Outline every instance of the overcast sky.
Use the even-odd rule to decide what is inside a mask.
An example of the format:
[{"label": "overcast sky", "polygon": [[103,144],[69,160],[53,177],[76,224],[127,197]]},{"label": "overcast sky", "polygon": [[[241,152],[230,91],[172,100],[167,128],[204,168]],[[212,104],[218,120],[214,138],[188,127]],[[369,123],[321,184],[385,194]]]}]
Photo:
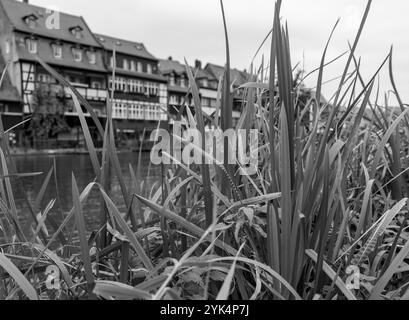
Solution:
[{"label": "overcast sky", "polygon": [[[69,0],[29,0],[34,4],[44,6],[54,6],[62,11],[83,16],[93,31],[136,41],[143,42],[151,53],[160,58],[171,56],[175,59],[181,60],[185,57],[193,64],[196,57],[204,63],[211,62],[219,64],[225,64],[224,34],[219,0]],[[348,42],[353,40],[366,4],[366,0],[284,0],[281,17],[288,22],[292,53],[293,65],[300,62],[307,71],[318,67],[325,44],[331,30],[337,19],[341,18],[328,54],[328,61],[348,49]],[[370,14],[357,53],[362,59],[362,70],[365,80],[369,79],[389,52],[390,46],[394,44],[394,72],[398,88],[407,103],[409,100],[409,0],[374,0]],[[255,52],[267,34],[272,25],[274,0],[224,0],[231,45],[232,66],[242,69],[247,69]],[[344,59],[328,68],[324,79],[329,80],[342,74]],[[328,97],[334,92],[337,82],[331,82],[325,86],[324,94]],[[390,89],[387,70],[382,73],[382,88],[386,90]],[[314,88],[316,78],[312,77],[306,83]],[[270,40],[263,52],[268,55]]]}]

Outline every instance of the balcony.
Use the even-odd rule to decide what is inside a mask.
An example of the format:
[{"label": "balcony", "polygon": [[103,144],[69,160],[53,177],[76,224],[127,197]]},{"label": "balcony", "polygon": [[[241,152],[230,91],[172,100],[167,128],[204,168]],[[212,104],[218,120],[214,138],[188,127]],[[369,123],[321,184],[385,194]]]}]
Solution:
[{"label": "balcony", "polygon": [[99,100],[99,101],[108,99],[107,98],[107,92],[106,90],[98,89],[86,89],[86,99],[91,100]]},{"label": "balcony", "polygon": [[160,105],[133,105],[119,104],[115,104],[113,108],[113,115],[112,115],[114,119],[132,120],[147,121],[167,121],[168,119],[167,113],[163,111]]},{"label": "balcony", "polygon": [[[106,89],[94,89],[74,86],[75,88],[79,93],[79,94],[87,100],[94,101],[106,101],[107,99],[108,94]],[[68,89],[65,89],[66,96],[69,97]]]}]

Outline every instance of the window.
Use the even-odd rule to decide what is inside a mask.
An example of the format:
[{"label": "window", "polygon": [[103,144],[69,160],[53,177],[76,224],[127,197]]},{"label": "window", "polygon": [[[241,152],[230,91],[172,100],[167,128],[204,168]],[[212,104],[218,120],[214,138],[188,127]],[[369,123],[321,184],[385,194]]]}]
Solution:
[{"label": "window", "polygon": [[130,80],[129,81],[129,91],[133,93],[137,92],[138,89],[137,84],[137,80],[132,79]]},{"label": "window", "polygon": [[53,54],[56,59],[61,59],[62,57],[62,46],[60,45],[54,45],[52,46],[53,50]]},{"label": "window", "polygon": [[96,89],[101,89],[102,87],[102,86],[101,82],[97,81],[92,81],[91,86],[91,88]]},{"label": "window", "polygon": [[175,86],[175,75],[173,74],[171,74],[170,79],[170,84],[171,86]]},{"label": "window", "polygon": [[147,67],[147,73],[152,74],[152,65],[148,64]]},{"label": "window", "polygon": [[89,63],[92,64],[96,64],[96,53],[92,51],[88,51],[87,55],[88,54]]},{"label": "window", "polygon": [[141,62],[138,62],[137,65],[137,71],[139,72],[143,72],[143,67]]},{"label": "window", "polygon": [[49,74],[45,74],[39,73],[37,77],[38,82],[43,83],[51,83],[51,76]]},{"label": "window", "polygon": [[135,72],[136,70],[136,66],[135,61],[131,61],[130,67],[131,65],[131,71]]},{"label": "window", "polygon": [[38,18],[33,14],[29,16],[28,15],[25,19],[24,17],[25,23],[30,27],[28,28],[33,29],[37,26],[37,22]]},{"label": "window", "polygon": [[112,55],[110,58],[110,67],[113,68],[114,68],[114,58]]},{"label": "window", "polygon": [[83,61],[82,60],[82,51],[80,49],[76,48],[74,48],[73,51],[74,61],[79,62]]},{"label": "window", "polygon": [[179,105],[180,101],[179,103],[179,97],[175,95],[172,95],[170,98],[170,104],[175,105]]},{"label": "window", "polygon": [[137,105],[137,116],[136,114],[137,119],[144,119],[144,106],[142,105]]},{"label": "window", "polygon": [[120,91],[126,92],[127,90],[127,82],[124,78],[120,77],[117,77],[115,80],[115,90]]},{"label": "window", "polygon": [[181,87],[185,87],[186,85],[185,77],[183,75],[180,80],[180,85]]},{"label": "window", "polygon": [[136,84],[137,88],[137,92],[139,93],[143,93],[143,87],[144,87],[142,82],[138,80]]},{"label": "window", "polygon": [[144,91],[145,95],[146,95],[148,96],[150,92],[150,85],[151,85],[148,81],[146,84],[145,82]]},{"label": "window", "polygon": [[28,39],[27,41],[28,51],[33,54],[36,54],[37,52],[37,41],[33,39]]},{"label": "window", "polygon": [[149,95],[152,96],[157,96],[158,94],[158,85],[154,83],[149,83],[149,88],[148,86],[149,91]]},{"label": "window", "polygon": [[119,115],[120,105],[121,104],[115,103],[113,105],[113,116],[114,118],[118,118]]},{"label": "window", "polygon": [[70,30],[73,35],[76,39],[81,39],[82,37],[82,31],[83,31],[82,27],[78,26],[71,28]]},{"label": "window", "polygon": [[210,100],[207,98],[202,98],[202,106],[205,107],[209,107],[210,105]]},{"label": "window", "polygon": [[127,59],[124,59],[123,62],[123,69],[125,70],[129,70],[129,63]]}]

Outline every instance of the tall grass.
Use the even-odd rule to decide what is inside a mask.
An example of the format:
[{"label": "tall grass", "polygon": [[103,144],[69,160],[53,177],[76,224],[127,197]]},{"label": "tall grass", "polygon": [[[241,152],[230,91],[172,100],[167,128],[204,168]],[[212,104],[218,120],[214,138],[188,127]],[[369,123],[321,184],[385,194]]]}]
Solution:
[{"label": "tall grass", "polygon": [[[34,227],[27,231],[21,227],[12,188],[24,174],[17,173],[7,145],[7,134],[0,124],[1,147],[0,226],[4,242],[0,259],[0,299],[7,299],[208,299],[257,299],[261,300],[306,299],[338,300],[375,299],[407,299],[409,295],[409,235],[407,231],[408,199],[409,194],[404,182],[407,177],[408,109],[398,94],[392,71],[392,50],[368,81],[360,74],[360,61],[354,56],[371,7],[371,0],[367,5],[337,88],[328,103],[321,102],[326,67],[341,57],[328,61],[326,55],[337,21],[325,46],[318,72],[316,91],[310,92],[294,81],[288,28],[280,22],[281,1],[277,0],[272,31],[269,70],[266,77],[264,61],[258,71],[252,70],[247,83],[243,87],[242,116],[235,129],[258,129],[260,142],[257,174],[239,176],[240,166],[223,163],[186,166],[180,163],[164,167],[163,181],[149,191],[141,179],[140,161],[135,171],[130,165],[130,173],[121,171],[113,136],[112,101],[107,102],[108,119],[104,129],[85,99],[49,66],[39,61],[56,79],[69,88],[78,113],[96,178],[81,192],[72,176],[73,206],[59,225],[53,220],[55,201],[42,208],[42,199],[53,177],[57,186],[55,161],[33,205],[27,198]],[[230,71],[230,55],[226,17],[222,6],[226,38],[226,71],[220,82],[216,113],[210,119],[216,128],[227,129],[232,127],[232,98]],[[391,82],[401,110],[397,112],[379,102],[379,89],[374,98],[377,74],[384,66],[389,67]],[[86,232],[83,207],[94,188],[101,193],[101,228],[90,236]],[[193,72],[187,67],[195,108],[195,117],[187,107],[189,127],[205,131],[204,117]],[[110,169],[117,176],[127,210],[123,213],[116,207],[107,188],[107,173]],[[91,114],[104,142],[102,162],[97,156],[82,107]],[[57,289],[48,289],[45,269],[53,264],[61,272],[61,286]],[[356,280],[357,270],[360,274],[360,286],[351,288],[352,279]],[[73,227],[78,230],[79,244],[74,241]],[[130,174],[132,185],[126,185],[124,176]],[[231,146],[224,144],[225,156]],[[307,102],[301,103],[306,94]]]}]

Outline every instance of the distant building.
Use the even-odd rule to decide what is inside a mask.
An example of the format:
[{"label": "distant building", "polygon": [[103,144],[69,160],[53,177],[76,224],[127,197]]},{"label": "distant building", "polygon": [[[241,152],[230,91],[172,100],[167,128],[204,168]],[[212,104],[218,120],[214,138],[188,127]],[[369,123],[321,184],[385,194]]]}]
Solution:
[{"label": "distant building", "polygon": [[[168,103],[169,107],[169,113],[175,117],[180,108],[183,103],[187,103],[194,113],[192,95],[187,96],[188,90],[188,80],[186,66],[170,57],[166,60],[160,60],[160,69],[162,73],[167,79],[168,83],[169,97]],[[213,64],[207,64],[205,68],[202,67],[202,63],[196,59],[194,67],[190,67],[194,76],[198,87],[203,112],[211,116],[216,110],[216,106],[218,99],[220,99],[218,90],[219,82],[223,77],[225,70],[224,68]],[[242,99],[243,90],[238,90],[234,92],[233,109],[233,119],[236,124],[241,114]],[[236,88],[247,82],[248,74],[234,69],[231,72],[231,80]]]},{"label": "distant building", "polygon": [[[237,69],[232,68],[230,72],[230,82],[233,83],[233,87],[235,90],[233,96],[233,125],[237,124],[238,120],[239,120],[241,115],[242,109],[243,96],[244,90],[239,88],[239,87],[248,82],[250,75],[245,71],[241,71]],[[224,75],[225,71],[225,67],[209,63],[205,66],[205,70],[212,76],[217,79],[221,79]]]},{"label": "distant building", "polygon": [[202,107],[204,112],[210,115],[214,113],[216,108],[218,96],[219,79],[215,77],[207,70],[202,68],[202,63],[198,60],[195,61],[196,80],[201,98]]},{"label": "distant building", "polygon": [[190,106],[193,112],[193,100],[191,96],[188,96],[188,90],[189,82],[186,67],[185,65],[169,57],[167,60],[160,60],[159,65],[159,69],[163,76],[167,79],[168,87],[168,110],[170,117],[170,125],[176,119],[182,105]]},{"label": "distant building", "polygon": [[[0,0],[0,19],[2,23],[0,34],[1,52],[5,63],[9,63],[8,73],[12,86],[16,88],[24,106],[23,113],[29,116],[33,110],[33,95],[38,87],[42,85],[48,85],[56,90],[60,90],[56,80],[37,63],[37,56],[53,67],[74,86],[91,105],[97,114],[103,119],[106,115],[106,102],[107,98],[106,83],[106,71],[103,61],[103,50],[86,23],[83,18],[63,13],[59,14],[59,25],[49,26],[47,20],[52,13],[43,8],[13,0]],[[78,117],[72,105],[66,112],[67,122],[73,129],[72,136],[80,135]],[[93,136],[96,140],[98,136],[96,131],[91,128]]]},{"label": "distant building", "polygon": [[[108,90],[114,89],[113,106],[113,117],[117,134],[121,141],[130,147],[136,146],[137,142],[142,140],[143,133],[145,130],[145,138],[149,139],[150,133],[157,128],[160,122],[162,127],[167,124],[168,119],[167,112],[168,92],[166,78],[161,75],[159,69],[159,60],[149,53],[143,44],[116,38],[104,35],[96,35],[99,42],[105,50],[104,58],[107,70],[108,84]],[[113,79],[113,70],[115,66],[115,79]]]},{"label": "distant building", "polygon": [[[99,118],[103,126],[106,121],[106,105],[113,90],[113,114],[115,134],[122,146],[133,148],[139,145],[145,132],[144,140],[149,139],[151,132],[159,126],[163,128],[171,125],[177,118],[182,105],[186,105],[195,113],[192,96],[188,93],[189,81],[185,65],[170,58],[166,60],[158,60],[146,49],[145,44],[93,33],[82,17],[59,12],[55,12],[17,0],[0,0],[0,72],[9,65],[0,90],[0,112],[6,130],[17,125],[32,116],[40,105],[49,103],[48,96],[40,102],[39,95],[44,88],[60,99],[53,105],[59,110],[68,126],[65,131],[55,134],[57,142],[64,141],[71,145],[79,146],[84,139],[79,118],[68,91],[40,65],[38,58],[52,67],[73,86],[88,102]],[[196,60],[195,65],[190,67],[195,77],[203,111],[207,116],[207,122],[215,112],[221,94],[218,90],[219,82],[224,74],[224,67],[208,63],[204,68],[200,61]],[[247,73],[235,69],[231,69],[231,80],[235,89],[233,105],[233,120],[236,124],[242,111],[243,90],[238,87],[249,80]],[[102,146],[102,138],[89,114],[85,113],[94,143],[98,146]],[[24,130],[31,125],[25,122],[25,127],[21,125],[15,131],[20,143],[25,140]],[[180,120],[186,120],[186,110]],[[50,139],[45,139],[45,144],[49,146]],[[29,144],[36,142],[32,137]],[[57,14],[59,19],[52,19]]]}]

